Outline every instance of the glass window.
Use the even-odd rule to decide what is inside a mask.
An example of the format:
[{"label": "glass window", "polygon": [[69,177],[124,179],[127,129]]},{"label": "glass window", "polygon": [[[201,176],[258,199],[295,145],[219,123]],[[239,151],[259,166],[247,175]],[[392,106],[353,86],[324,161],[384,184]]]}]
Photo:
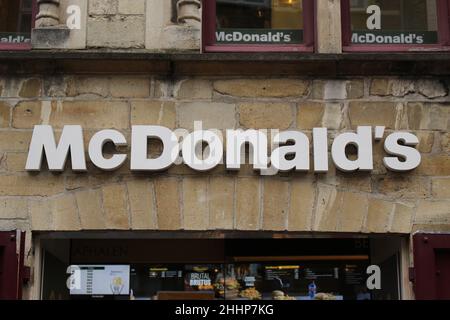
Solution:
[{"label": "glass window", "polygon": [[249,46],[260,45],[295,46],[310,45],[310,40],[312,37],[313,16],[312,3],[310,0],[210,0],[204,2],[204,29],[208,35],[207,40],[207,45],[216,45]]},{"label": "glass window", "polygon": [[253,1],[231,0],[217,0],[216,14],[217,20],[217,24],[216,39],[217,43],[230,43],[261,44],[265,43],[290,44],[294,43],[298,44],[303,42],[303,31],[302,0],[267,0]]},{"label": "glass window", "polygon": [[33,8],[33,0],[0,0],[0,48],[5,47],[11,48],[23,46],[29,46],[31,41],[31,32],[33,20],[32,16]]},{"label": "glass window", "polygon": [[[343,26],[348,28],[350,34],[347,35],[346,44],[357,45],[397,45],[404,46],[431,45],[446,44],[448,36],[448,17],[443,19],[439,14],[439,10],[443,10],[445,17],[448,10],[446,1],[432,0],[347,0],[344,4],[344,9],[348,12],[343,14],[344,18]],[[344,29],[344,37],[346,32]]]}]

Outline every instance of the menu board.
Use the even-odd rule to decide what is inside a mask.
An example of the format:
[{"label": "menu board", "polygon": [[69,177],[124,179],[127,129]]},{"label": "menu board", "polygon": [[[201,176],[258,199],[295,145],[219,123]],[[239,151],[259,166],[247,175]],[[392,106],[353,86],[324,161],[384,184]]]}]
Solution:
[{"label": "menu board", "polygon": [[320,267],[316,267],[314,268],[305,268],[305,279],[309,280],[313,280],[321,278],[331,278],[338,279],[339,277],[339,270],[337,267],[335,268]]},{"label": "menu board", "polygon": [[130,283],[130,265],[82,265],[77,267],[71,277],[75,277],[74,285],[71,286],[70,291],[70,295],[129,295],[130,289],[129,283]]},{"label": "menu board", "polygon": [[266,266],[265,269],[265,279],[267,280],[282,279],[295,279],[295,280],[299,279],[299,271],[300,267],[298,266]]},{"label": "menu board", "polygon": [[361,266],[357,265],[346,265],[345,268],[345,283],[348,285],[359,285],[364,283],[365,279],[364,271]]}]

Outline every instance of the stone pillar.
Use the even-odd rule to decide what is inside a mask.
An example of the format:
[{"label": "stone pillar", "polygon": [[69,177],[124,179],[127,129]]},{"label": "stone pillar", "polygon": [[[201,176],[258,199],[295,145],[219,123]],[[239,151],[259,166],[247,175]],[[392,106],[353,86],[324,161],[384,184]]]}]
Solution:
[{"label": "stone pillar", "polygon": [[36,28],[49,27],[56,26],[60,24],[60,0],[37,0],[38,6],[38,13],[36,17]]},{"label": "stone pillar", "polygon": [[178,0],[177,5],[177,19],[178,23],[197,24],[201,22],[200,12],[201,4],[200,0]]},{"label": "stone pillar", "polygon": [[341,0],[321,0],[316,2],[317,8],[317,15],[318,19],[316,19],[317,27],[317,49],[318,53],[341,53],[342,51],[341,15]]}]

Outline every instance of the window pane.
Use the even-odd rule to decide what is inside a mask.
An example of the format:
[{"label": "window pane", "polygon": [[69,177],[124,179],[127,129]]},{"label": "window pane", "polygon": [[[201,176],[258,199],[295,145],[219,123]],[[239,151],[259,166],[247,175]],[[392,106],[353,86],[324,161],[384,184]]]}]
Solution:
[{"label": "window pane", "polygon": [[438,42],[436,0],[351,0],[351,11],[352,43],[360,44],[433,44]]},{"label": "window pane", "polygon": [[30,9],[29,7],[31,2],[23,0],[0,0],[0,44],[6,44],[4,43],[12,44],[29,43],[31,35],[31,23],[32,19]]},{"label": "window pane", "polygon": [[303,5],[302,0],[216,0],[216,21],[217,25],[216,40],[218,43],[239,44],[297,44],[303,42]]}]

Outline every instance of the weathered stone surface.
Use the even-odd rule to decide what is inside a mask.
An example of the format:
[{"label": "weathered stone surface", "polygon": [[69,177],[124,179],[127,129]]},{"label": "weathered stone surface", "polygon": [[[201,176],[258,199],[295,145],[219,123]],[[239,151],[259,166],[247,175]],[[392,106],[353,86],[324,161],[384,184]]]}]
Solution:
[{"label": "weathered stone surface", "polygon": [[363,125],[372,126],[384,126],[388,129],[395,129],[396,119],[396,103],[390,102],[354,101],[356,102],[350,102],[349,107],[349,117],[352,128],[356,128],[358,126],[365,126]]},{"label": "weathered stone surface", "polygon": [[298,104],[297,111],[297,128],[305,130],[310,130],[316,127],[320,127],[322,124],[322,119],[324,115],[325,109],[325,104],[316,102],[302,102]]},{"label": "weathered stone surface", "polygon": [[214,89],[221,94],[242,97],[299,97],[306,96],[308,93],[310,85],[310,81],[293,79],[235,79],[231,80],[219,80],[214,82]]},{"label": "weathered stone surface", "polygon": [[12,126],[15,128],[31,128],[35,125],[41,124],[43,121],[40,116],[46,116],[42,112],[41,105],[41,101],[21,101],[14,107],[12,115]]},{"label": "weathered stone surface", "polygon": [[118,12],[120,14],[142,14],[142,16],[145,12],[145,0],[121,0],[119,1]]},{"label": "weathered stone surface", "polygon": [[209,229],[225,230],[233,228],[234,222],[234,197],[235,181],[233,177],[221,176],[214,176],[210,178],[208,189],[209,213]]},{"label": "weathered stone surface", "polygon": [[426,131],[418,131],[414,133],[419,139],[419,144],[417,147],[420,153],[430,153],[432,150],[434,142],[434,132]]},{"label": "weathered stone surface", "polygon": [[315,214],[313,222],[313,231],[337,231],[338,216],[337,213],[342,204],[342,193],[337,191],[335,187],[323,185],[318,187],[318,192],[316,205]]},{"label": "weathered stone surface", "polygon": [[258,230],[260,227],[260,196],[261,198],[260,182],[259,178],[237,178],[236,197],[236,229],[241,230]]},{"label": "weathered stone surface", "polygon": [[331,53],[338,54],[342,52],[342,39],[341,16],[341,3],[338,1],[324,2],[320,2],[315,3],[315,15],[322,18],[317,21],[315,28],[315,48],[317,53]]},{"label": "weathered stone surface", "polygon": [[117,184],[110,185],[102,187],[103,206],[105,215],[106,223],[106,228],[114,230],[125,229],[129,229],[130,226],[129,221],[128,208],[126,196],[126,190],[124,186]]},{"label": "weathered stone surface", "polygon": [[81,225],[76,204],[74,194],[68,194],[60,196],[51,200],[51,207],[53,219],[53,226],[54,230],[63,231],[76,231],[81,229]]},{"label": "weathered stone surface", "polygon": [[360,232],[363,226],[363,222],[368,210],[368,198],[366,194],[359,193],[345,192],[342,198],[342,204],[338,212],[334,213],[339,216],[338,227],[339,232]]},{"label": "weathered stone surface", "polygon": [[387,232],[389,228],[390,220],[391,215],[394,207],[393,203],[388,201],[376,198],[369,198],[368,213],[364,230],[369,233],[380,233]]},{"label": "weathered stone surface", "polygon": [[363,97],[364,95],[364,80],[354,80],[352,81],[347,81],[346,86],[347,95],[347,99],[359,99]]},{"label": "weathered stone surface", "polygon": [[364,97],[364,80],[316,80],[313,83],[312,98],[315,99],[333,100],[356,99]]},{"label": "weathered stone surface", "polygon": [[159,125],[167,127],[175,130],[176,124],[176,114],[175,105],[173,102],[153,101],[131,101],[131,125]]},{"label": "weathered stone surface", "polygon": [[350,174],[338,171],[336,173],[336,179],[337,185],[342,189],[352,191],[372,192],[372,187],[371,174],[366,172],[357,172]]},{"label": "weathered stone surface", "polygon": [[57,128],[61,128],[65,125],[80,125],[85,129],[111,128],[118,129],[125,129],[129,128],[129,108],[126,102],[112,101],[100,101],[96,100],[90,101],[78,100],[80,101],[65,101],[61,103],[56,101],[48,102],[44,101],[40,104],[37,102],[26,102],[20,103],[13,109],[13,128],[32,128],[38,124],[49,124]]},{"label": "weathered stone surface", "polygon": [[411,205],[402,204],[398,202],[395,206],[390,232],[395,233],[410,233],[411,231],[413,212],[414,214],[414,207]]},{"label": "weathered stone surface", "polygon": [[154,181],[155,186],[156,202],[157,206],[158,224],[158,228],[162,230],[178,230],[181,228],[180,201],[178,185],[178,180],[175,178],[159,178]]},{"label": "weathered stone surface", "polygon": [[144,98],[149,97],[150,93],[150,79],[146,77],[133,77],[121,76],[119,77],[113,77],[110,81],[110,92],[112,97],[123,98],[128,98],[126,97],[135,98]]},{"label": "weathered stone surface", "polygon": [[0,128],[5,128],[9,127],[10,123],[10,118],[11,108],[9,104],[4,102],[0,101]]},{"label": "weathered stone surface", "polygon": [[24,81],[23,82],[21,88],[19,92],[19,96],[23,98],[31,98],[38,97],[41,95],[42,91],[42,82],[40,79],[36,78],[32,78]]},{"label": "weathered stone surface", "polygon": [[450,155],[446,154],[422,154],[422,161],[420,165],[414,172],[419,175],[438,176],[450,176]]},{"label": "weathered stone surface", "polygon": [[201,176],[199,177],[187,177],[183,179],[183,209],[184,229],[189,230],[207,230],[209,222],[207,187],[207,178]]},{"label": "weathered stone surface", "polygon": [[43,80],[43,95],[46,97],[64,97],[67,95],[68,87],[68,78],[63,75],[56,75],[49,77],[45,77]]},{"label": "weathered stone surface", "polygon": [[441,134],[440,139],[440,146],[442,151],[448,153],[450,153],[450,133],[446,132],[448,133],[445,133]]},{"label": "weathered stone surface", "polygon": [[87,46],[90,47],[125,48],[144,48],[145,22],[144,15],[129,15],[127,16],[111,16],[113,17],[104,16],[88,17],[87,28]]},{"label": "weathered stone surface", "polygon": [[49,196],[64,192],[64,181],[62,177],[48,174],[46,175],[40,174],[42,175],[5,175],[0,177],[0,196],[6,195],[7,196]]},{"label": "weathered stone surface", "polygon": [[416,103],[408,103],[406,108],[408,123],[408,128],[414,130],[449,130],[450,108],[450,104]]},{"label": "weathered stone surface", "polygon": [[[119,0],[107,0],[109,1],[101,0],[90,0],[88,10],[90,15],[109,15],[116,14]],[[120,0],[121,3],[124,0]]]},{"label": "weathered stone surface", "polygon": [[327,103],[325,107],[325,110],[324,115],[322,119],[322,126],[327,128],[331,130],[337,130],[342,128],[343,124],[343,105],[340,103]]},{"label": "weathered stone surface", "polygon": [[75,76],[68,79],[66,92],[68,97],[83,96],[89,96],[106,97],[109,95],[110,87],[110,81],[108,77],[89,76]]},{"label": "weathered stone surface", "polygon": [[372,95],[385,96],[389,96],[402,97],[415,92],[414,84],[414,80],[400,79],[372,79],[370,87],[370,94]]},{"label": "weathered stone surface", "polygon": [[290,127],[293,120],[293,111],[290,104],[282,103],[244,103],[239,105],[239,109],[240,125],[246,128],[259,129],[268,129],[273,128],[282,130]]},{"label": "weathered stone surface", "polygon": [[75,195],[80,218],[81,225],[81,229],[86,230],[98,230],[105,229],[105,219],[103,210],[102,205],[102,193],[100,189],[94,190],[87,190],[76,192]]},{"label": "weathered stone surface", "polygon": [[179,99],[193,99],[191,100],[200,99],[211,99],[213,90],[212,83],[211,81],[203,79],[188,79],[186,80],[182,80],[178,85],[178,89],[175,93],[175,97]]},{"label": "weathered stone surface", "polygon": [[415,224],[433,224],[444,223],[448,224],[450,221],[450,201],[446,200],[441,201],[427,200],[421,200],[418,204],[414,221]]},{"label": "weathered stone surface", "polygon": [[38,199],[36,200],[30,200],[28,205],[29,207],[29,211],[31,223],[31,229],[35,231],[44,231],[53,229],[52,213],[50,203],[47,199]]},{"label": "weathered stone surface", "polygon": [[290,207],[288,219],[288,231],[307,231],[311,230],[312,224],[313,208],[315,200],[315,184],[313,179],[294,179],[291,184],[290,197]]},{"label": "weathered stone surface", "polygon": [[432,197],[436,199],[450,199],[450,177],[446,177],[444,178],[433,178],[432,181]]},{"label": "weathered stone surface", "polygon": [[190,130],[194,129],[194,121],[202,121],[203,129],[208,129],[212,128],[219,129],[232,129],[236,127],[236,123],[235,114],[236,108],[234,104],[220,103],[194,102],[190,103],[182,103],[177,106],[177,114],[180,127]]},{"label": "weathered stone surface", "polygon": [[84,188],[95,188],[103,185],[120,182],[123,178],[119,175],[112,175],[108,172],[100,173],[95,174],[95,173],[91,174],[92,170],[88,167],[89,173],[77,173],[65,176],[65,188],[68,190],[74,190]]},{"label": "weathered stone surface", "polygon": [[156,229],[157,225],[156,216],[156,209],[154,205],[154,193],[153,184],[147,179],[137,179],[127,183],[128,194],[129,198],[131,218],[131,227],[135,230],[141,230]]},{"label": "weathered stone surface", "polygon": [[378,192],[386,195],[393,196],[397,198],[424,198],[430,195],[430,181],[425,177],[420,177],[408,175],[400,174],[392,174],[375,178],[375,182],[377,187]]},{"label": "weathered stone surface", "polygon": [[28,151],[29,144],[31,139],[32,132],[18,131],[0,131],[0,151]]},{"label": "weathered stone surface", "polygon": [[268,179],[264,179],[263,210],[263,230],[276,230],[278,231],[287,230],[287,218],[289,210],[289,182],[290,181],[270,178]]},{"label": "weathered stone surface", "polygon": [[26,199],[18,198],[2,198],[0,201],[0,219],[28,219],[28,207]]},{"label": "weathered stone surface", "polygon": [[415,84],[415,88],[419,94],[420,94],[428,98],[435,98],[444,97],[448,94],[448,90],[445,86],[444,83],[438,80],[430,79],[421,79],[423,80],[418,80]]}]

